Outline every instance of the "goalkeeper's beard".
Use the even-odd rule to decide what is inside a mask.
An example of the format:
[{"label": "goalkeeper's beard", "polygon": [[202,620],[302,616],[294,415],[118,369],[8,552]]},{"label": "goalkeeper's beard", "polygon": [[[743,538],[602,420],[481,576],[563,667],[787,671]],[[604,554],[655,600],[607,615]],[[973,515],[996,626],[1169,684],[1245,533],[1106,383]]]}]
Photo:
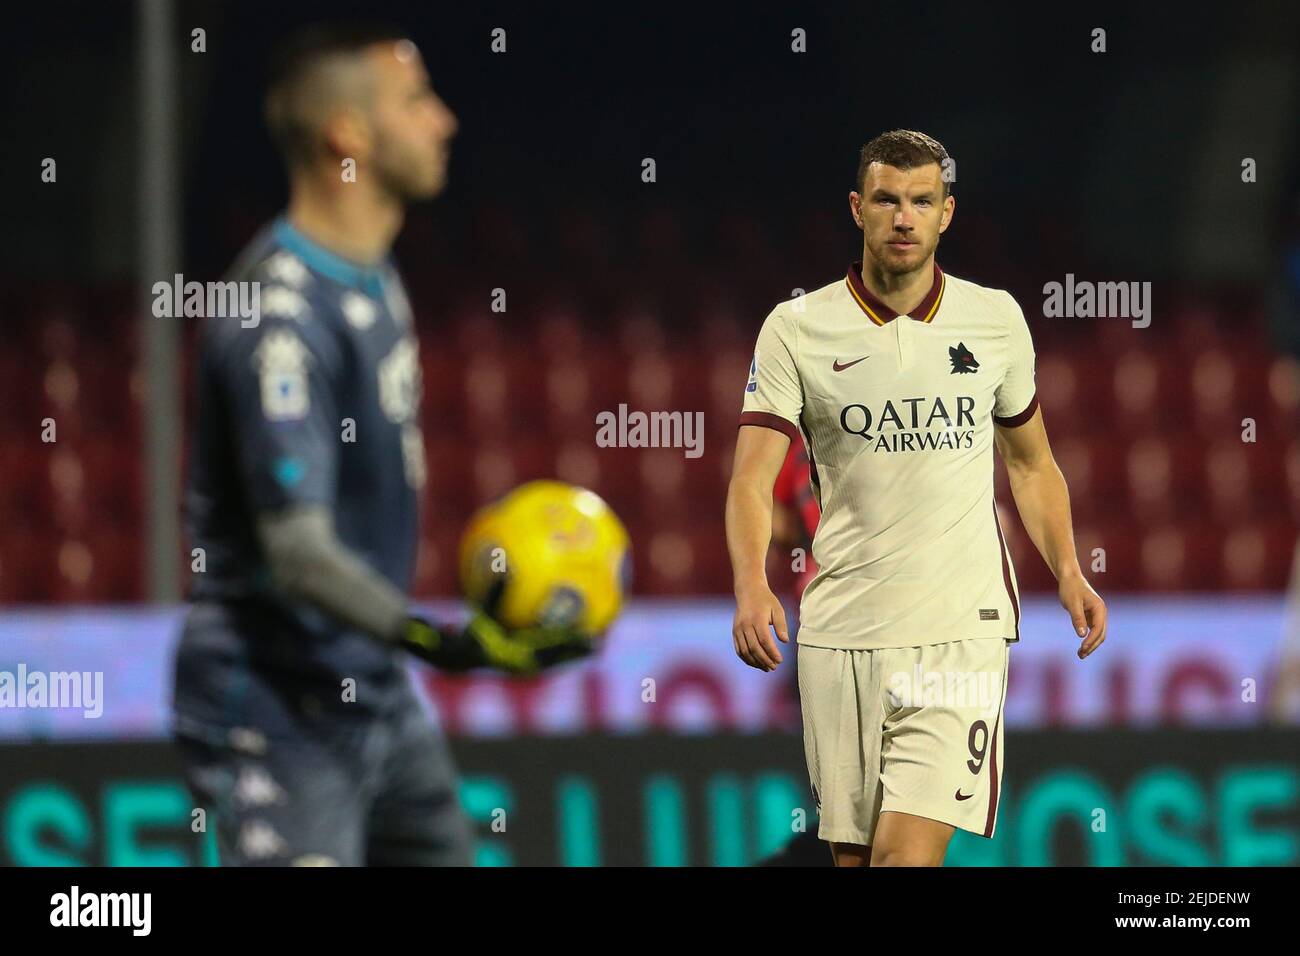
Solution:
[{"label": "goalkeeper's beard", "polygon": [[442,190],[446,174],[438,165],[436,160],[431,160],[427,165],[414,156],[405,155],[399,150],[384,148],[382,144],[378,154],[381,158],[375,169],[375,177],[380,189],[394,200],[403,204],[434,197]]}]

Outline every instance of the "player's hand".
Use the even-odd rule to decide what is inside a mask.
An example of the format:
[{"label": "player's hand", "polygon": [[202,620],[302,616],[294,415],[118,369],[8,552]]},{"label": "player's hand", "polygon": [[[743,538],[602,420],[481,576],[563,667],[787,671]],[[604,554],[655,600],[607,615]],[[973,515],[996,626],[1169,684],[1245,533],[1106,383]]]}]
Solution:
[{"label": "player's hand", "polygon": [[487,614],[479,612],[471,620],[465,631],[483,650],[486,665],[515,675],[529,675],[545,669],[590,655],[595,649],[594,638],[573,628],[561,627],[538,627],[508,630]]},{"label": "player's hand", "polygon": [[1082,642],[1077,654],[1082,661],[1104,642],[1106,634],[1107,610],[1104,602],[1081,574],[1072,574],[1062,579],[1059,584],[1058,594],[1061,605],[1070,615],[1075,632]]},{"label": "player's hand", "polygon": [[594,637],[570,628],[534,628],[507,630],[485,613],[477,611],[463,630],[455,631],[439,628],[419,618],[409,619],[402,644],[413,653],[443,670],[462,671],[483,667],[491,667],[513,675],[528,676],[550,667],[590,655],[594,650]]},{"label": "player's hand", "polygon": [[773,670],[784,660],[771,634],[772,627],[782,642],[789,643],[787,624],[782,603],[765,583],[755,586],[737,590],[737,607],[733,625],[733,640],[736,653],[746,664],[764,671]]}]

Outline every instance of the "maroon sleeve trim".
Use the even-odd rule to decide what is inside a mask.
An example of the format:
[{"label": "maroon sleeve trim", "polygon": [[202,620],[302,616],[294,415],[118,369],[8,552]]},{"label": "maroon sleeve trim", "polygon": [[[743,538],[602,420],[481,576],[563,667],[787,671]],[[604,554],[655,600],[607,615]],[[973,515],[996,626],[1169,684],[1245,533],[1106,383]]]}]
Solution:
[{"label": "maroon sleeve trim", "polygon": [[792,441],[796,440],[799,435],[797,427],[786,419],[771,413],[750,411],[741,413],[739,426],[751,425],[771,428],[784,434]]},{"label": "maroon sleeve trim", "polygon": [[1038,396],[1035,394],[1028,406],[1023,411],[1016,415],[1008,417],[1000,417],[994,416],[994,420],[997,425],[1004,427],[1017,427],[1024,424],[1033,416],[1039,405]]}]

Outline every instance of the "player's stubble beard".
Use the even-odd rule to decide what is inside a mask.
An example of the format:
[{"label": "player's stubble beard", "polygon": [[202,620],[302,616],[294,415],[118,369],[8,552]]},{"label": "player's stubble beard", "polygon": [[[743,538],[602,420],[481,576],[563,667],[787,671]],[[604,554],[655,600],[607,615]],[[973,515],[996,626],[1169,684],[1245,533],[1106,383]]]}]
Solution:
[{"label": "player's stubble beard", "polygon": [[376,170],[377,177],[386,192],[404,204],[437,196],[445,185],[445,158],[434,155],[428,156],[419,155],[419,151],[392,137],[382,136],[378,144]]},{"label": "player's stubble beard", "polygon": [[867,237],[865,241],[871,259],[878,268],[888,275],[901,276],[918,272],[930,261],[937,248],[940,237],[938,231],[927,244],[914,231],[908,235],[909,239],[918,243],[920,255],[915,259],[910,254],[905,261],[890,254],[887,243],[898,237],[892,230],[887,236],[874,243]]}]

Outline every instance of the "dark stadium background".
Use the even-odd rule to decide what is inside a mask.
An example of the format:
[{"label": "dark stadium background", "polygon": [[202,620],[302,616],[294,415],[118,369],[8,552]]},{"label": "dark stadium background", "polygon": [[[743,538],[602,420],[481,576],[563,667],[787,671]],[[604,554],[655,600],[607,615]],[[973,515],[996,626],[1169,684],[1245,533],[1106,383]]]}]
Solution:
[{"label": "dark stadium background", "polygon": [[[937,136],[956,158],[956,217],[937,258],[953,274],[1015,293],[1034,333],[1044,419],[1071,491],[1080,556],[1112,606],[1111,638],[1099,656],[1079,666],[1050,574],[1021,529],[999,464],[999,501],[1027,609],[1009,703],[1007,799],[997,841],[955,841],[952,862],[1291,864],[1300,861],[1300,743],[1280,676],[1300,658],[1286,599],[1300,510],[1295,359],[1300,352],[1300,14],[1283,4],[1241,3],[1206,20],[1149,4],[995,12],[983,5],[544,5],[264,4],[20,4],[2,35],[5,229],[0,231],[0,667],[105,669],[108,697],[101,723],[0,710],[0,861],[92,863],[204,861],[165,740],[165,682],[187,557],[175,518],[192,327],[150,342],[140,296],[158,279],[213,280],[284,199],[284,178],[260,123],[260,78],[270,46],[295,24],[354,12],[407,26],[459,123],[446,195],[411,212],[397,248],[421,334],[430,479],[417,597],[454,600],[456,539],[471,510],[525,479],[556,476],[597,489],[623,517],[635,541],[635,603],[594,666],[523,686],[422,673],[466,773],[466,805],[482,819],[509,803],[520,821],[501,836],[484,829],[483,863],[748,863],[781,846],[807,796],[790,675],[761,675],[732,660],[722,508],[743,382],[758,325],[775,302],[838,279],[861,249],[845,207],[861,143],[883,129],[913,127]],[[704,412],[705,454],[595,447],[594,413],[619,407]],[[1152,283],[1153,322],[1043,317],[1043,285],[1066,278]],[[138,12],[170,9],[171,69],[146,80]],[[620,703],[648,675],[660,683],[658,704]],[[170,98],[173,111],[150,140],[144,120]],[[1097,806],[1125,822],[1100,837],[1093,828]],[[43,158],[57,159],[57,184],[40,182]],[[792,29],[807,30],[807,53],[790,52]],[[507,54],[489,51],[495,27],[506,29]],[[206,53],[190,52],[192,28],[206,29]],[[1107,30],[1107,52],[1089,51],[1095,27]],[[495,288],[507,290],[507,312],[488,309]],[[58,422],[58,442],[40,440],[45,418]],[[656,160],[657,182],[640,179],[645,157]],[[1244,158],[1257,161],[1257,181],[1242,182]]]}]

